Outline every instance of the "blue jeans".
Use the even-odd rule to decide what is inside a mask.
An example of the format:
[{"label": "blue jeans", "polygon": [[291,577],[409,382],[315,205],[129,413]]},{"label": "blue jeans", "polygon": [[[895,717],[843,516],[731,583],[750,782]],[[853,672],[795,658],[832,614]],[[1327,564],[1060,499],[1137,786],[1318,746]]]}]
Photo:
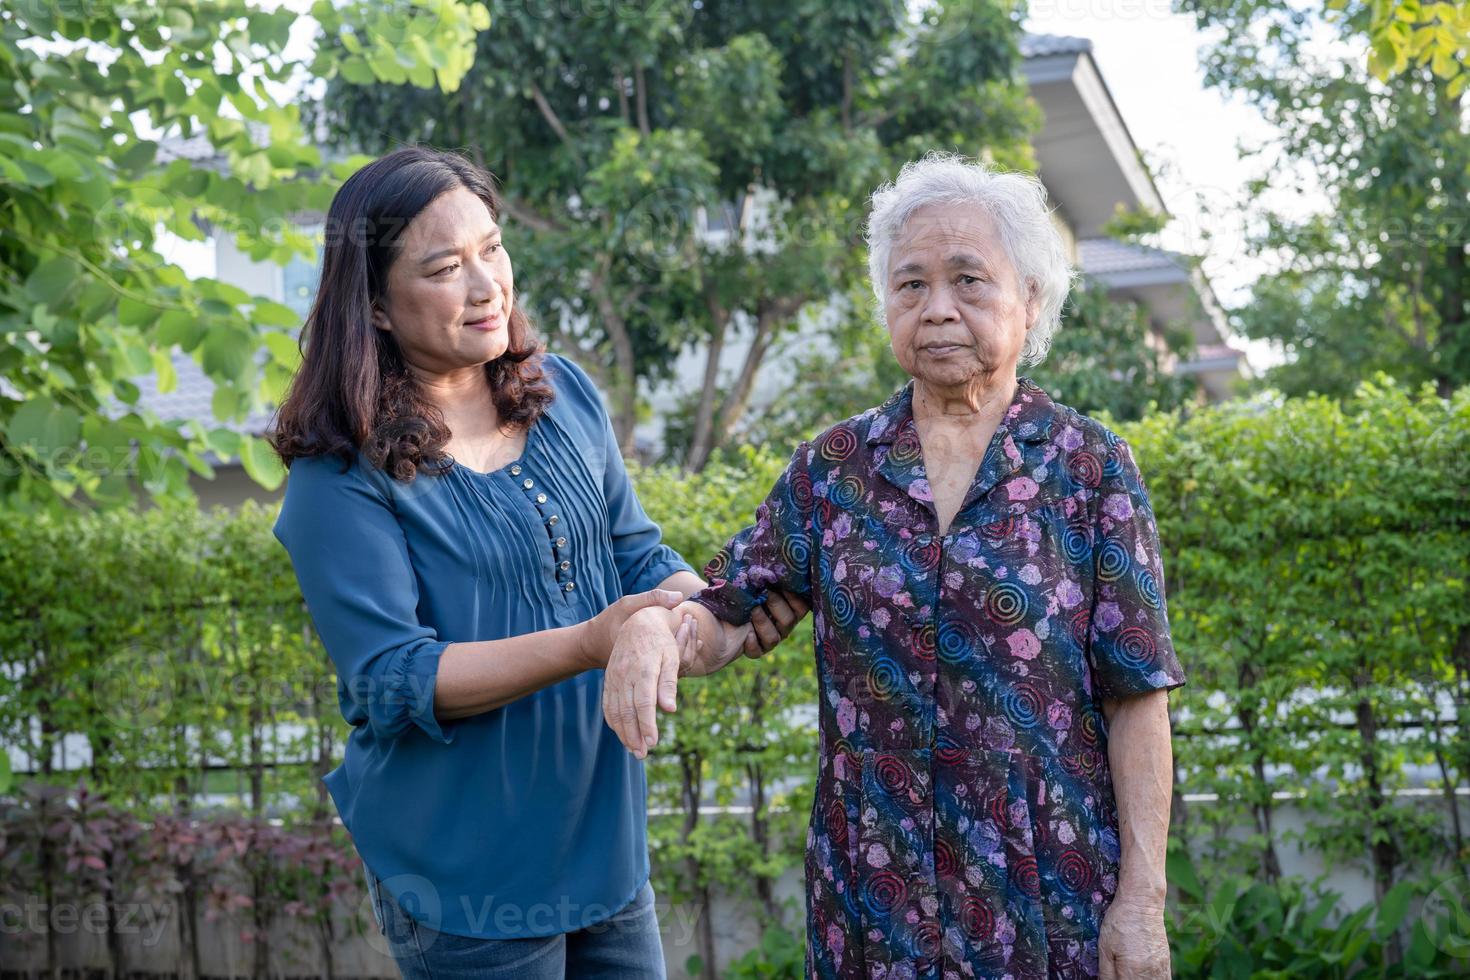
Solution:
[{"label": "blue jeans", "polygon": [[652,886],[646,883],[627,906],[600,922],[580,930],[538,938],[518,939],[483,939],[440,932],[412,918],[365,865],[372,909],[404,980],[476,980],[480,978],[515,978],[521,980],[665,980],[666,975]]}]

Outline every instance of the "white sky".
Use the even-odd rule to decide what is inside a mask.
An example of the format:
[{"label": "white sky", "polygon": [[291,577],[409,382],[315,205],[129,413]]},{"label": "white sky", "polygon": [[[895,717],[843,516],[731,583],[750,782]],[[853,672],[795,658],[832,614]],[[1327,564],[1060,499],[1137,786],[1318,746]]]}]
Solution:
[{"label": "white sky", "polygon": [[[1136,144],[1153,171],[1162,197],[1175,220],[1163,235],[1165,246],[1203,256],[1203,268],[1227,310],[1246,301],[1252,283],[1268,266],[1243,254],[1244,228],[1261,202],[1248,200],[1245,185],[1262,162],[1242,159],[1238,146],[1270,143],[1275,130],[1253,107],[1204,84],[1198,53],[1208,40],[1188,16],[1172,13],[1168,0],[1032,0],[1027,31],[1085,37],[1093,42],[1093,56]],[[1248,360],[1258,370],[1281,360],[1271,345],[1235,338],[1231,344],[1246,351]],[[1325,206],[1320,195],[1306,194],[1284,203],[1299,212]]]}]

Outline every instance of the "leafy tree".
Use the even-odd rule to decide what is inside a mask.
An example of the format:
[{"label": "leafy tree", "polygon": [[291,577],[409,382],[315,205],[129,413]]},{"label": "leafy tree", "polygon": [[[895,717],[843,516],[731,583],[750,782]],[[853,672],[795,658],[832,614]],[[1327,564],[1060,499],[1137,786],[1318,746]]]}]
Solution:
[{"label": "leafy tree", "polygon": [[[638,410],[638,385],[665,380],[677,350],[696,345],[707,355],[701,385],[690,410],[685,467],[697,469],[739,430],[758,374],[780,338],[796,329],[803,313],[847,292],[862,276],[861,224],[867,194],[903,162],[933,147],[988,154],[1002,165],[1027,167],[1033,111],[1015,74],[1018,11],[992,0],[950,0],[913,15],[902,0],[648,2],[539,9],[507,0],[490,4],[497,29],[480,37],[477,61],[459,92],[449,95],[390,86],[332,87],[321,108],[328,126],[349,148],[378,153],[396,142],[417,140],[464,149],[504,180],[522,291],[537,309],[553,347],[581,357],[610,394],[619,439],[629,449]],[[722,373],[720,358],[742,341],[749,344],[733,375]]]},{"label": "leafy tree", "polygon": [[[1262,175],[1249,186],[1252,194],[1294,186],[1318,184],[1329,198],[1325,211],[1304,218],[1269,209],[1247,247],[1254,254],[1279,259],[1280,271],[1263,277],[1239,317],[1245,335],[1282,342],[1291,359],[1265,378],[1288,393],[1319,392],[1346,396],[1360,380],[1382,370],[1408,382],[1434,381],[1442,394],[1470,379],[1470,270],[1465,247],[1470,240],[1470,135],[1463,126],[1464,85],[1414,63],[1384,83],[1371,77],[1362,66],[1324,54],[1311,38],[1323,28],[1321,19],[1275,0],[1180,0],[1179,7],[1222,38],[1204,54],[1207,82],[1252,101],[1280,131],[1280,139],[1258,150]],[[1362,38],[1377,7],[1352,2],[1334,22],[1345,42]]]},{"label": "leafy tree", "polygon": [[[1466,60],[1470,50],[1470,2],[1423,2],[1419,0],[1396,0],[1371,4],[1367,31],[1371,44],[1368,66],[1375,78],[1385,80],[1408,69],[1410,65],[1431,68],[1434,74],[1450,83],[1448,89],[1450,97],[1458,97],[1470,81],[1470,70],[1466,70]],[[1346,13],[1350,9],[1345,0],[1328,0],[1328,9]]]},{"label": "leafy tree", "polygon": [[[193,242],[229,234],[252,259],[281,262],[313,252],[313,242],[290,222],[298,211],[322,208],[356,161],[325,162],[302,128],[299,110],[282,93],[310,78],[342,75],[352,83],[391,81],[455,89],[474,56],[473,37],[489,25],[483,6],[458,0],[402,0],[387,4],[316,4],[312,13],[340,44],[299,61],[285,57],[294,12],[260,10],[246,0],[162,0],[149,4],[19,0],[0,8],[0,332],[0,500],[13,509],[133,503],[139,482],[154,497],[188,497],[188,472],[211,476],[207,452],[241,459],[249,475],[269,488],[282,476],[263,442],[230,426],[280,397],[300,355],[289,331],[300,323],[290,308],[211,278],[191,280],[158,252],[164,231]],[[164,392],[176,382],[170,356],[176,348],[192,355],[216,385],[212,420],[164,421],[138,406],[137,377],[156,372]],[[161,137],[202,135],[228,161],[227,173],[158,155]]]}]

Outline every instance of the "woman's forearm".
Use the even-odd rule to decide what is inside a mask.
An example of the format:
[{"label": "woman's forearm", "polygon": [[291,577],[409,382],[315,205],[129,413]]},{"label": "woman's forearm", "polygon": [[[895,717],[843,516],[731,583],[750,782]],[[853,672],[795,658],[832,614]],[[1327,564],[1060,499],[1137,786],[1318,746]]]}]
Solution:
[{"label": "woman's forearm", "polygon": [[434,694],[435,717],[442,721],[456,720],[489,711],[588,670],[602,666],[585,648],[587,623],[496,640],[450,643],[441,656]]},{"label": "woman's forearm", "polygon": [[1167,694],[1162,690],[1118,700],[1104,700],[1104,710],[1108,726],[1108,752],[1118,812],[1121,858],[1117,898],[1163,907],[1166,889],[1165,861],[1173,778],[1173,764]]}]

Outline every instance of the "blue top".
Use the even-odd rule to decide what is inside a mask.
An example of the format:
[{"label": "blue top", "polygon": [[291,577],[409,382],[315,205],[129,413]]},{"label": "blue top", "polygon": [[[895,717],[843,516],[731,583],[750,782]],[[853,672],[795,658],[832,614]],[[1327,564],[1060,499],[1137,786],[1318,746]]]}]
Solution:
[{"label": "blue top", "polygon": [[447,473],[400,484],[359,456],[349,469],[330,456],[295,460],[274,534],[288,550],[313,621],[337,670],[340,708],[352,726],[343,763],[324,779],[359,853],[384,886],[417,919],[442,932],[483,938],[525,938],[583,929],[628,904],[649,876],[645,829],[646,782],[643,768],[604,723],[601,705],[603,671],[588,671],[497,709],[455,721],[435,721],[432,704],[440,655],[450,642],[495,640],[584,622],[624,595],[647,590],[689,566],[667,545],[636,499],[599,395],[582,370],[551,354],[544,364],[557,398],[530,429],[521,460],[488,474],[456,464]]}]

